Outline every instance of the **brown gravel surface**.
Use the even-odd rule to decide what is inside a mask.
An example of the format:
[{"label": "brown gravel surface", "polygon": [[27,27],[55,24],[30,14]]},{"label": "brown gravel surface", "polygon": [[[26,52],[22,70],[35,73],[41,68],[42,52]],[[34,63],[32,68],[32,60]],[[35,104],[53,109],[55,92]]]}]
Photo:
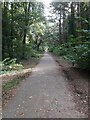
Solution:
[{"label": "brown gravel surface", "polygon": [[14,97],[10,100],[8,102],[6,106],[4,106],[3,111],[3,118],[87,118],[87,115],[82,112],[84,111],[80,112],[76,107],[76,104],[74,100],[73,102],[74,96],[73,97],[72,92],[70,89],[70,85],[68,84],[68,80],[66,76],[63,74],[62,67],[58,66],[52,56],[46,53],[45,53],[43,58],[40,61],[40,62],[33,71],[31,75],[17,87],[16,93]]},{"label": "brown gravel surface", "polygon": [[72,65],[64,60],[64,59],[57,57],[54,56],[55,59],[58,64],[59,64],[60,68],[64,74],[64,76],[66,76],[68,80],[69,88],[72,92],[74,102],[76,103],[76,109],[82,113],[82,112],[87,115],[88,115],[88,90],[89,92],[88,88],[89,86],[88,83],[89,85],[89,80],[90,78],[89,73],[90,71],[82,70],[80,68],[76,67],[72,67]]}]

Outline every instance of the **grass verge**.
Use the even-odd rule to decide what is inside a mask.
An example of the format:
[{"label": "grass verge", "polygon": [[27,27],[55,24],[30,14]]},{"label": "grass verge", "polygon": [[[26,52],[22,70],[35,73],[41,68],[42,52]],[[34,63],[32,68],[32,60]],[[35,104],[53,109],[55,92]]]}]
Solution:
[{"label": "grass verge", "polygon": [[41,59],[42,56],[43,58],[43,54],[38,54],[38,56],[36,57],[32,57],[28,59],[24,60],[21,61],[21,63],[24,67],[24,69],[33,68],[38,64],[40,59]]},{"label": "grass verge", "polygon": [[3,87],[3,91],[6,92],[11,89],[15,86],[19,84],[25,77],[23,76],[19,76],[18,78],[8,81],[7,83],[2,86]]},{"label": "grass verge", "polygon": [[30,74],[32,72],[28,73],[30,72],[23,74],[25,75],[19,76],[9,81],[3,85],[2,86],[2,106],[5,106],[8,101],[9,100],[15,95],[17,87],[20,83],[21,82],[27,78]]},{"label": "grass verge", "polygon": [[38,57],[34,58],[36,57],[33,57],[27,60],[23,60],[22,63],[24,67],[25,72],[11,76],[7,76],[7,74],[5,78],[6,81],[6,77],[8,77],[7,80],[9,80],[4,82],[4,78],[3,80],[2,91],[2,105],[5,106],[7,104],[8,100],[9,100],[15,95],[17,87],[20,83],[21,82],[27,78],[27,76],[28,78],[31,73],[31,71],[27,69],[30,68],[34,68],[39,62],[39,61],[43,55],[44,54],[39,54]]}]

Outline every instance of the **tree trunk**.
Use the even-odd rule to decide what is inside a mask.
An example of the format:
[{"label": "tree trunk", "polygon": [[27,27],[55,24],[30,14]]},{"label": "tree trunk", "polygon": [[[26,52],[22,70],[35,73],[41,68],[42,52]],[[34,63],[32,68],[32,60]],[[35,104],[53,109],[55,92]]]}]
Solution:
[{"label": "tree trunk", "polygon": [[[81,9],[80,11],[81,6],[80,8],[80,2],[78,2],[77,5],[77,16],[79,17],[83,16],[81,14]],[[77,28],[82,29],[81,24],[82,24],[80,19],[77,23]],[[81,32],[78,32],[78,37],[82,36]]]},{"label": "tree trunk", "polygon": [[74,36],[75,37],[76,36],[75,27],[75,20],[74,9],[74,5],[72,1],[71,6],[71,11],[70,24],[70,34]]},{"label": "tree trunk", "polygon": [[25,58],[25,49],[26,45],[25,47],[26,41],[26,29],[24,30],[23,43],[23,51],[22,58]]},{"label": "tree trunk", "polygon": [[65,7],[63,5],[63,17],[62,30],[62,40],[64,44],[66,42],[65,37],[66,39],[65,27],[65,17],[66,19],[65,11]]},{"label": "tree trunk", "polygon": [[39,51],[39,48],[42,42],[41,38],[39,42],[37,45],[37,51]]},{"label": "tree trunk", "polygon": [[61,44],[62,42],[62,38],[61,35],[62,37],[61,33],[62,35],[61,30],[61,5],[60,8],[60,13],[59,26],[59,40]]},{"label": "tree trunk", "polygon": [[10,53],[9,54],[11,55],[9,55],[12,59],[13,57],[13,37],[14,39],[13,34],[13,3],[11,3],[11,31],[10,44],[9,42],[10,46]]},{"label": "tree trunk", "polygon": [[24,10],[25,16],[25,27],[24,32],[23,39],[22,43],[23,45],[22,58],[25,58],[25,54],[26,42],[27,30],[28,23],[29,21],[29,16],[27,19],[28,14],[30,11],[30,3],[23,3]]}]

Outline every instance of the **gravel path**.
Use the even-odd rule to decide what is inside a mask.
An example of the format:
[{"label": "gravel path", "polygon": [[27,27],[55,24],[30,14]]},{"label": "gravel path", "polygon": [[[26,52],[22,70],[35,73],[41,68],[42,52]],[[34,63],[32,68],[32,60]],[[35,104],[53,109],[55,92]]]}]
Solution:
[{"label": "gravel path", "polygon": [[6,104],[8,105],[3,108],[3,118],[85,118],[86,116],[82,113],[78,112],[75,108],[75,104],[73,101],[73,96],[71,96],[71,94],[68,88],[68,80],[64,77],[62,73],[59,69],[59,66],[57,66],[54,60],[50,55],[46,53],[42,59],[41,58],[40,62],[33,71],[29,78],[28,78],[20,84],[17,90],[16,91],[16,95]]}]

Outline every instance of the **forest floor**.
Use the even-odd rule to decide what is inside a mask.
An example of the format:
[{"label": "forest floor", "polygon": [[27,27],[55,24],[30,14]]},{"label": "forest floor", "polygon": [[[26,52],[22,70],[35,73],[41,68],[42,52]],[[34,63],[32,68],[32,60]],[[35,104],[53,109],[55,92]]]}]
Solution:
[{"label": "forest floor", "polygon": [[19,70],[9,72],[9,73],[4,74],[0,75],[0,79],[2,79],[2,92],[3,100],[2,104],[3,106],[7,103],[10,98],[11,100],[11,97],[15,95],[14,94],[16,88],[19,83],[29,77],[32,72],[34,69],[33,68],[38,64],[40,59],[43,55],[41,53],[40,57],[36,58],[31,58],[27,60],[26,58],[26,60],[22,60],[21,63],[23,65],[24,69],[22,69],[18,71]]},{"label": "forest floor", "polygon": [[73,99],[76,104],[76,109],[79,110],[79,111],[85,113],[83,114],[88,114],[88,93],[89,95],[88,90],[88,86],[89,82],[88,84],[90,78],[89,73],[90,71],[84,70],[82,70],[76,66],[77,67],[73,67],[71,63],[70,65],[70,62],[66,61],[61,57],[58,57],[53,55],[54,58],[58,65],[60,66],[60,70],[62,70],[62,71],[67,78],[68,79],[69,89],[72,91]]},{"label": "forest floor", "polygon": [[[82,93],[83,92],[78,90],[79,94],[78,92],[77,95],[73,93],[73,87],[74,82],[71,81],[73,80],[69,77],[71,79],[68,79],[65,72],[66,72],[62,64],[64,63],[58,65],[55,61],[52,56],[48,54],[44,54],[44,55],[37,66],[34,69],[30,76],[29,76],[21,82],[22,83],[18,85],[17,88],[13,89],[13,97],[9,100],[5,106],[3,106],[3,118],[45,118],[87,118],[87,111],[88,107],[86,99],[82,102],[86,103],[81,105],[83,106],[84,104],[85,106],[86,111],[83,111],[82,107],[80,105],[78,110],[77,106],[77,101],[79,101],[78,96],[81,96]],[[86,85],[86,81],[85,80],[85,85]],[[72,83],[73,83],[73,84],[69,84]],[[85,87],[86,90],[86,86]]]},{"label": "forest floor", "polygon": [[37,65],[40,59],[43,55],[41,53],[40,57],[36,58],[38,57],[34,58],[36,57],[27,59],[24,60],[21,60],[20,62],[23,66],[24,68],[20,70],[13,70],[1,75],[0,76],[0,80],[2,77],[3,84],[11,80],[19,77],[20,76],[26,75],[24,76],[26,76],[30,74],[35,66]]}]

